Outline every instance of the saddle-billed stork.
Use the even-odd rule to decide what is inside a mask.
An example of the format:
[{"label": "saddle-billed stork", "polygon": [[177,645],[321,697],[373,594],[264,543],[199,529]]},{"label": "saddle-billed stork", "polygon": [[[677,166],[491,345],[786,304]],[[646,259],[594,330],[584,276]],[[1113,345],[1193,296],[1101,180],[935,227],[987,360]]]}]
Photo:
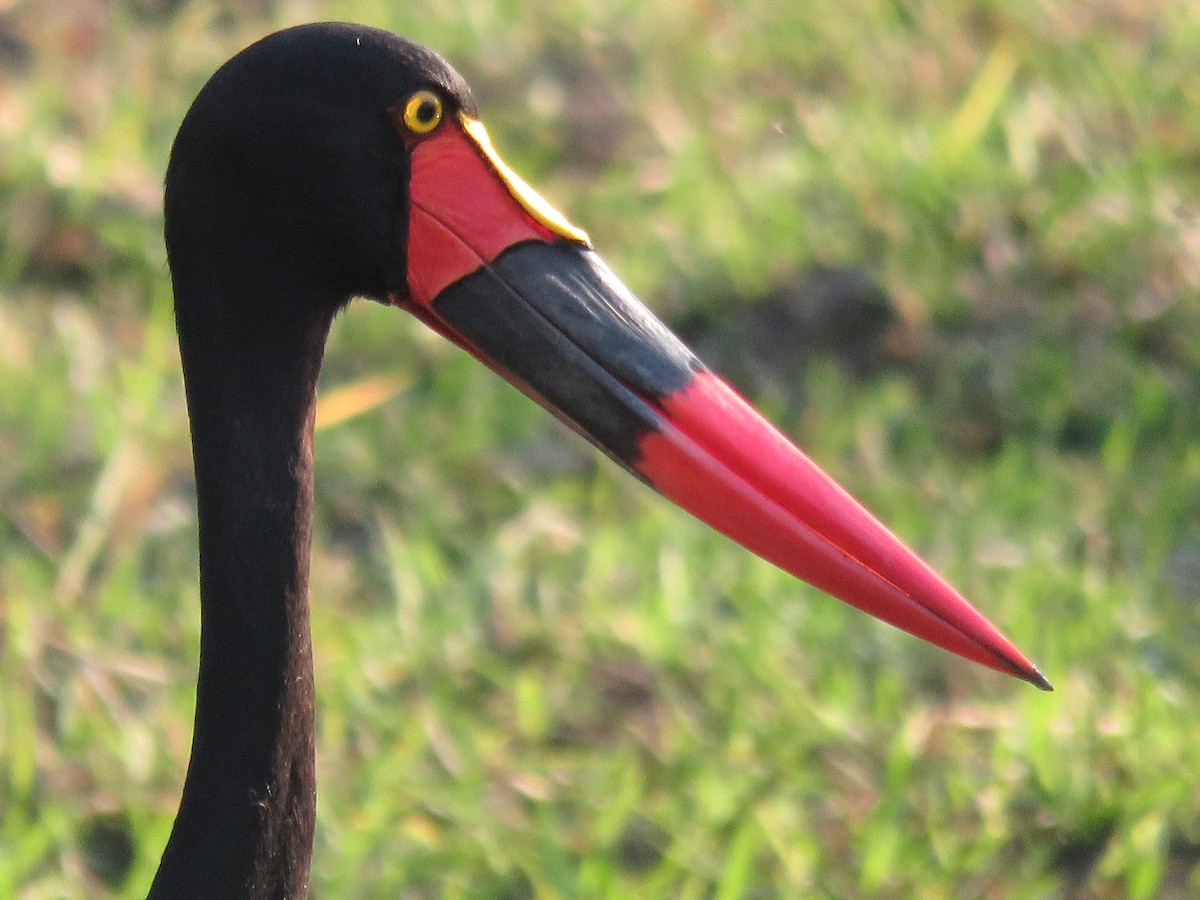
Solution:
[{"label": "saddle-billed stork", "polygon": [[306,892],[315,818],[314,703],[308,589],[313,490],[312,447],[316,383],[331,319],[355,296],[405,309],[511,381],[649,486],[756,553],[846,602],[966,658],[1048,689],[1049,683],[1012,643],[705,366],[632,296],[591,247],[589,240],[507,167],[493,149],[465,81],[436,53],[390,33],[344,23],[291,28],[263,39],[222,66],[200,92],[178,131],[165,182],[165,230],[193,443],[200,543],[201,642],[193,743],[181,804],[150,895],[157,898],[298,898]]}]

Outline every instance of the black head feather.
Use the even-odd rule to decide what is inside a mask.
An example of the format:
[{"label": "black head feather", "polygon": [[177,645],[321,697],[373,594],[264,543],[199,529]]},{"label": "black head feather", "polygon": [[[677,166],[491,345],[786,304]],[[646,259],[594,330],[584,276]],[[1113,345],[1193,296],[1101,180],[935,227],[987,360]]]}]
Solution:
[{"label": "black head feather", "polygon": [[[247,48],[219,69],[201,91],[184,120],[174,146],[166,178],[165,225],[168,254],[177,283],[200,268],[207,283],[206,303],[224,296],[254,297],[279,292],[280,280],[308,287],[319,285],[340,304],[353,295],[379,297],[404,283],[408,164],[405,148],[387,113],[418,89],[433,89],[443,96],[449,110],[476,111],[466,82],[436,53],[394,34],[362,26],[321,22],[276,33]],[[244,281],[249,277],[276,279],[273,293]],[[180,305],[200,301],[184,296]]]}]

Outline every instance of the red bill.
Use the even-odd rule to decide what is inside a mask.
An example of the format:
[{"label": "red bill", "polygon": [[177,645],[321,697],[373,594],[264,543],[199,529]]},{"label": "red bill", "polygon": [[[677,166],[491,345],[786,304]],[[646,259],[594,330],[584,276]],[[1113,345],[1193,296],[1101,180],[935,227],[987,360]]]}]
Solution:
[{"label": "red bill", "polygon": [[770,562],[850,604],[949,651],[1048,690],[1051,686],[1037,668],[966,600],[697,358],[628,291],[591,248],[587,235],[570,224],[499,160],[480,122],[460,113],[423,138],[412,138],[408,235],[408,296],[391,298],[508,379],[658,492]]}]

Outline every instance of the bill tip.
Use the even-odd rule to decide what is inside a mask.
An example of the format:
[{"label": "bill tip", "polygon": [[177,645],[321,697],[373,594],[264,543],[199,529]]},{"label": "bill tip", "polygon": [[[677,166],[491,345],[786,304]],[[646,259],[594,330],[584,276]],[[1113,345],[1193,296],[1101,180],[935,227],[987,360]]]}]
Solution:
[{"label": "bill tip", "polygon": [[1036,667],[1032,667],[1029,673],[1020,676],[1025,680],[1039,689],[1046,692],[1054,692],[1054,687],[1042,673]]}]

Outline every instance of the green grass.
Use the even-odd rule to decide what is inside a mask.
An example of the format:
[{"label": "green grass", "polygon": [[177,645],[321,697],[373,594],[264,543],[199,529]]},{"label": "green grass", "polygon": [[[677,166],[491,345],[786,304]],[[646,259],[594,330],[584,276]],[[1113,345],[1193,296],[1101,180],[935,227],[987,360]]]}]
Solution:
[{"label": "green grass", "polygon": [[11,40],[0,61],[0,563],[0,897],[48,898],[143,895],[171,826],[189,745],[199,622],[189,448],[161,236],[160,182],[172,136],[191,96],[222,60],[262,33],[309,18],[347,18],[398,30],[442,50],[472,81],[505,157],[583,225],[629,284],[666,318],[738,332],[774,294],[814,265],[861,267],[884,287],[900,311],[898,362],[863,381],[818,355],[797,385],[775,377],[745,385],[784,429],[962,589],[1040,663],[1059,691],[1048,695],[946,656],[796,583],[655,498],[478,365],[390,310],[358,304],[335,324],[322,391],[390,381],[391,400],[319,432],[313,588],[319,710],[320,811],[312,893],[318,897],[1188,897],[1200,893],[1200,425],[1200,18],[1187,3],[893,3],[488,3],[262,2],[251,13],[206,3],[135,2],[88,5],[45,0],[13,4],[0,23]]}]

